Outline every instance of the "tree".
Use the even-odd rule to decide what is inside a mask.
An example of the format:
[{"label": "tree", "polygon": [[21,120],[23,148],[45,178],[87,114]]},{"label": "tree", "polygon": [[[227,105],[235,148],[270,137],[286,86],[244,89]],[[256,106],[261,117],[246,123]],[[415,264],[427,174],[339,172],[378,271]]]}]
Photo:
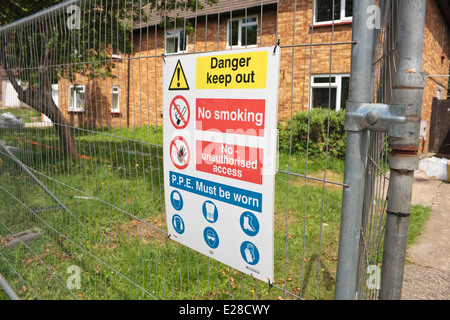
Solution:
[{"label": "tree", "polygon": [[[61,141],[63,152],[67,155],[76,155],[76,145],[69,126],[64,117],[52,99],[52,83],[57,83],[62,77],[74,82],[77,75],[86,75],[100,77],[111,77],[115,64],[110,55],[118,51],[122,54],[132,53],[131,34],[134,24],[145,19],[147,13],[157,10],[162,22],[169,26],[179,22],[178,12],[188,10],[193,11],[200,10],[206,5],[216,4],[218,0],[100,0],[72,1],[62,3],[52,11],[47,13],[44,18],[24,20],[6,26],[0,29],[0,63],[3,67],[9,80],[18,94],[18,99],[46,116],[52,121]],[[38,11],[59,3],[64,0],[3,0],[0,4],[0,24],[8,23],[28,16]],[[168,18],[167,12],[176,12]],[[142,9],[148,7],[148,11]]]},{"label": "tree", "polygon": [[17,0],[13,1],[9,0],[2,0],[0,3],[0,25],[4,25],[23,18],[44,9],[52,6],[65,0]]},{"label": "tree", "polygon": [[[107,55],[105,48],[113,46],[115,41],[121,40],[110,37],[105,33],[99,34],[98,30],[100,26],[117,25],[120,37],[127,38],[129,20],[134,15],[117,7],[108,7],[109,1],[101,1],[85,2],[83,6],[72,5],[78,1],[73,1],[61,6],[54,14],[48,14],[38,19],[23,20],[15,24],[3,27],[0,34],[1,46],[0,62],[5,70],[8,78],[18,95],[19,100],[41,113],[45,114],[53,123],[61,142],[63,151],[67,155],[73,155],[77,154],[75,141],[68,125],[63,115],[57,107],[52,98],[52,83],[58,83],[59,78],[66,78],[73,81],[77,74],[95,73],[105,77],[110,73],[113,63],[99,64]],[[32,14],[34,10],[42,9],[62,1],[61,0],[51,1],[47,0],[41,1],[41,7],[38,0],[8,1],[1,3],[8,13],[12,13],[12,18],[19,18],[24,15]],[[90,19],[82,19],[82,14],[86,14]],[[128,44],[125,48],[130,48],[129,41],[123,40]],[[5,15],[1,19],[5,21]]]}]

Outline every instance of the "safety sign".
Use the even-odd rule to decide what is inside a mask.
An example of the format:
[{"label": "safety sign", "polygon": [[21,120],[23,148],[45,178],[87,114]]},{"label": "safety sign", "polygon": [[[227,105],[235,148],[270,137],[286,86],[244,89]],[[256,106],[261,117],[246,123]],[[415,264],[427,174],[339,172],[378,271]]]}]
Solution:
[{"label": "safety sign", "polygon": [[215,99],[196,99],[196,106],[197,110],[196,115],[196,129],[205,131],[210,130],[218,130],[223,133],[226,133],[233,129],[238,134],[254,136],[263,136],[265,131],[265,99]]},{"label": "safety sign", "polygon": [[176,96],[172,101],[170,105],[170,111],[169,111],[171,123],[177,129],[184,129],[188,125],[190,118],[190,108],[188,103],[186,99],[182,96]]},{"label": "safety sign", "polygon": [[179,191],[173,190],[175,191],[172,191],[170,198],[171,203],[173,207],[176,211],[180,211],[183,207],[183,199]]},{"label": "safety sign", "polygon": [[189,85],[188,83],[180,60],[178,60],[177,64],[173,73],[169,88],[169,90],[189,90]]},{"label": "safety sign", "polygon": [[183,137],[179,136],[177,137],[176,137],[171,141],[169,149],[170,149],[170,158],[174,166],[178,169],[182,170],[186,168],[189,164],[190,158],[190,150],[189,146],[187,142]]},{"label": "safety sign", "polygon": [[169,238],[264,282],[273,283],[274,253],[274,181],[276,169],[278,84],[280,59],[280,48],[274,47],[257,48],[166,57],[163,69],[163,104],[164,174],[166,215]]}]

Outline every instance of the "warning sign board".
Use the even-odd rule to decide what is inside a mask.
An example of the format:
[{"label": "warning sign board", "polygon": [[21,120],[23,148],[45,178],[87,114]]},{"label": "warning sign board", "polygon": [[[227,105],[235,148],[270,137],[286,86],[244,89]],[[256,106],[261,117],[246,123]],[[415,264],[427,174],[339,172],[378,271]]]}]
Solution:
[{"label": "warning sign board", "polygon": [[277,133],[277,107],[280,48],[267,47],[219,52],[211,52],[166,58],[163,70],[164,171],[166,214],[169,235],[171,239],[265,282],[273,283],[274,235],[273,215],[274,209],[274,177],[276,169]]}]

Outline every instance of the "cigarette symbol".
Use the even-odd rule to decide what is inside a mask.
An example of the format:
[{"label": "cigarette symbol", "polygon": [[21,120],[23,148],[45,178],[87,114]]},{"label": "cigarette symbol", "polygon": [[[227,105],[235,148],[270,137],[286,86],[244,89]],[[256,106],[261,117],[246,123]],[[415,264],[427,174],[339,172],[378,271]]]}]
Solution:
[{"label": "cigarette symbol", "polygon": [[186,121],[185,119],[185,115],[187,111],[187,107],[185,105],[182,109],[180,106],[181,105],[176,104],[177,108],[175,108],[175,113],[176,125],[179,126],[182,121]]}]

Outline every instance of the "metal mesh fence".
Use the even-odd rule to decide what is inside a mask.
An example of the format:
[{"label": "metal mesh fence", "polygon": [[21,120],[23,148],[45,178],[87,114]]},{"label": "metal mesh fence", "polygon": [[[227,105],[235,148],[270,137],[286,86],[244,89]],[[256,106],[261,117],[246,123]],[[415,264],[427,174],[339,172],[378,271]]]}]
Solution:
[{"label": "metal mesh fence", "polygon": [[[316,6],[316,1],[225,0],[207,1],[171,1],[94,0],[90,1],[69,1],[0,29],[0,49],[5,81],[9,81],[26,107],[4,109],[0,138],[0,272],[22,299],[333,299],[337,256],[343,182],[344,112],[349,80],[351,39],[351,1],[334,1],[331,7]],[[267,284],[168,239],[164,200],[162,125],[162,65],[166,56],[276,45],[278,40],[281,59],[279,105],[279,168],[275,178],[274,283]],[[371,298],[374,292],[367,284],[368,266],[378,265],[385,204],[387,151],[384,134],[373,134],[368,159],[368,177],[362,243],[360,279],[362,298]],[[387,0],[380,10],[383,14],[374,66],[376,99],[381,102],[389,98],[389,79],[394,63],[387,25],[391,23],[392,3]]]},{"label": "metal mesh fence", "polygon": [[[361,299],[377,299],[380,287],[380,271],[382,259],[383,240],[387,202],[387,193],[389,184],[388,139],[386,133],[369,132],[370,137],[367,158],[367,169],[360,243],[360,250],[359,295]],[[392,102],[392,89],[393,77],[395,70],[396,35],[395,26],[397,22],[394,14],[398,9],[398,1],[381,1],[376,9],[379,17],[376,23],[374,42],[373,85],[373,102],[388,104]]]}]

